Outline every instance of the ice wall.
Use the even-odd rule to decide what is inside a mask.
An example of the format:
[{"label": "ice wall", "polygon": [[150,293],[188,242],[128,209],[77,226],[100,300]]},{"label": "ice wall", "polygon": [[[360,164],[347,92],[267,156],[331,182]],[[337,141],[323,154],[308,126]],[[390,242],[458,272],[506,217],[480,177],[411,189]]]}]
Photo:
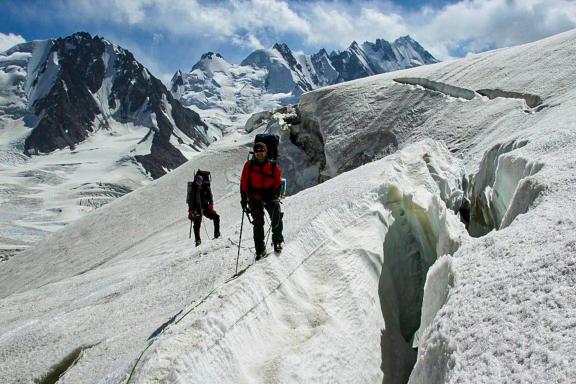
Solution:
[{"label": "ice wall", "polygon": [[526,103],[529,108],[534,108],[539,106],[544,102],[540,96],[534,94],[526,93],[515,92],[498,89],[481,89],[476,91],[482,95],[487,97],[491,100],[500,97],[508,98],[523,99]]},{"label": "ice wall", "polygon": [[402,78],[396,78],[393,80],[401,84],[416,85],[421,86],[427,89],[437,91],[444,94],[454,97],[461,98],[468,100],[474,99],[475,95],[474,91],[460,87],[455,86],[447,84],[440,82],[430,80],[425,78],[404,77]]},{"label": "ice wall", "polygon": [[383,264],[379,282],[379,292],[381,307],[386,326],[382,333],[382,366],[385,384],[406,383],[416,359],[417,338],[420,331],[428,325],[433,317],[433,306],[428,304],[424,307],[428,272],[440,256],[451,254],[457,250],[465,236],[465,231],[454,211],[458,211],[463,196],[461,171],[454,167],[455,160],[450,161],[435,154],[426,152],[420,154],[419,162],[422,168],[416,171],[415,162],[405,162],[402,155],[395,167],[418,180],[424,177],[417,173],[427,173],[428,183],[423,189],[410,189],[411,180],[400,180],[381,188],[381,200],[393,219],[388,226],[383,245]]},{"label": "ice wall", "polygon": [[472,176],[470,194],[471,208],[469,230],[470,234],[476,237],[484,235],[493,229],[499,229],[508,226],[520,213],[525,213],[533,202],[545,188],[533,178],[531,177],[542,169],[543,164],[526,156],[523,156],[521,149],[529,143],[525,140],[514,140],[509,142],[496,145],[486,152],[480,164],[478,172]]}]

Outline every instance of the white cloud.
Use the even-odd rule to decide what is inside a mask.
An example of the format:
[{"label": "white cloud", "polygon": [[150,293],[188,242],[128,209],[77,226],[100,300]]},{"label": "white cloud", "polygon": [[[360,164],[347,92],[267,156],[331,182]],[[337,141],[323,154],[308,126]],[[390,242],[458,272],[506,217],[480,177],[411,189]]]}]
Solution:
[{"label": "white cloud", "polygon": [[535,40],[576,27],[576,0],[464,0],[439,8],[427,6],[415,11],[409,11],[396,5],[402,2],[366,0],[351,1],[343,0],[296,1],[278,0],[225,0],[219,1],[177,0],[63,0],[49,3],[54,18],[91,20],[97,23],[140,28],[157,36],[156,43],[163,39],[185,38],[202,39],[207,42],[222,43],[230,42],[242,48],[261,48],[276,41],[285,41],[287,36],[300,38],[303,46],[308,46],[312,50],[324,47],[330,50],[346,48],[353,40],[361,42],[378,38],[392,40],[408,33],[441,60],[456,54],[464,55],[468,52],[519,44]]},{"label": "white cloud", "polygon": [[264,46],[257,37],[251,34],[247,34],[246,36],[233,36],[232,38],[232,42],[236,45],[243,48],[247,48],[255,50],[257,49],[261,49],[265,48]]},{"label": "white cloud", "polygon": [[416,39],[426,47],[436,46],[431,52],[444,59],[450,50],[456,50],[463,53],[516,45],[536,40],[571,29],[576,27],[576,3],[571,0],[492,0],[488,1],[480,0],[467,0],[447,6],[440,10],[423,12],[416,18],[411,30]]},{"label": "white cloud", "polygon": [[207,3],[202,3],[196,0],[101,0],[97,2],[89,0],[66,0],[61,3],[54,5],[59,11],[67,10],[67,12],[58,12],[60,18],[74,18],[81,17],[86,19],[144,27],[181,36],[208,36],[214,38],[227,38],[235,35],[239,37],[249,32],[253,35],[264,30],[271,31],[276,33],[297,32],[307,33],[309,29],[308,23],[304,19],[291,9],[287,1],[275,0],[228,0],[223,2]]},{"label": "white cloud", "polygon": [[402,35],[408,34],[408,29],[401,15],[394,13],[385,12],[371,5],[357,9],[339,7],[330,9],[328,3],[320,3],[313,6],[308,16],[311,29],[306,37],[309,45],[326,45],[339,48],[345,48],[354,40],[359,42],[376,40],[378,38],[384,38],[388,40],[393,40]]},{"label": "white cloud", "polygon": [[306,37],[309,45],[317,46],[325,45],[343,48],[353,40],[360,42],[365,40],[373,41],[377,38],[383,38],[390,41],[402,35],[410,34],[437,57],[441,59],[449,59],[455,53],[463,55],[470,51],[476,52],[494,48],[516,45],[540,39],[576,27],[576,1],[572,0],[464,0],[438,9],[426,6],[415,12],[408,13],[390,4],[381,5],[370,1],[350,3],[342,2],[319,2],[309,6],[305,18],[311,27]]},{"label": "white cloud", "polygon": [[0,32],[0,52],[2,52],[14,46],[15,45],[26,42],[26,41],[22,36],[11,33],[5,34]]}]

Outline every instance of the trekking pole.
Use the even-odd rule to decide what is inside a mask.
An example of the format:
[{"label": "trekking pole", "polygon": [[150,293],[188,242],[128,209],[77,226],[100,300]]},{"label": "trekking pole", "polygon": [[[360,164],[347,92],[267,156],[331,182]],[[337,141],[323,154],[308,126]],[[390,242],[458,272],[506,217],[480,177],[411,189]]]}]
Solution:
[{"label": "trekking pole", "polygon": [[240,252],[241,246],[241,242],[243,227],[243,222],[245,213],[244,209],[242,212],[241,227],[238,245],[238,251],[236,265],[235,272],[235,276],[238,272],[238,263]]},{"label": "trekking pole", "polygon": [[193,223],[191,219],[190,222],[190,226],[189,239],[191,238],[192,228]]},{"label": "trekking pole", "polygon": [[207,222],[203,221],[203,226],[205,230],[206,234],[208,238],[208,239],[213,240],[209,234],[207,229],[206,227],[206,223]]}]

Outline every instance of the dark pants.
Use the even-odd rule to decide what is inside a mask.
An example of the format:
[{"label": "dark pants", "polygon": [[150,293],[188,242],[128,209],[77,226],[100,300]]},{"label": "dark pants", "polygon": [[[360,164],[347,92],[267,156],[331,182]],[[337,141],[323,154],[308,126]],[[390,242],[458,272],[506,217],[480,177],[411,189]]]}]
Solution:
[{"label": "dark pants", "polygon": [[284,241],[282,233],[283,227],[281,207],[279,202],[268,201],[264,202],[250,198],[248,202],[252,217],[253,230],[255,247],[257,255],[264,252],[266,248],[265,243],[265,239],[264,226],[265,222],[264,213],[264,209],[267,211],[271,219],[272,231],[272,241],[275,243]]},{"label": "dark pants", "polygon": [[[207,218],[214,221],[214,237],[220,234],[219,226],[220,228],[220,217],[214,209],[209,210],[206,206],[202,211],[203,215]],[[196,215],[193,222],[194,235],[196,241],[200,240],[200,229],[202,221],[202,215]]]}]

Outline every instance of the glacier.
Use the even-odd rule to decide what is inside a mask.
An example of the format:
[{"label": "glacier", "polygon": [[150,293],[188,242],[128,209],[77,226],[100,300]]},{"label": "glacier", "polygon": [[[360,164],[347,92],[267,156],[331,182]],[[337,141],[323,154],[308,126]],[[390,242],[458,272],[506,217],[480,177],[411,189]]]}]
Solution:
[{"label": "glacier", "polygon": [[[117,383],[204,382],[209,383],[312,382],[350,383],[569,382],[576,376],[574,347],[576,248],[574,201],[576,74],[573,69],[576,37],[575,29],[534,43],[469,56],[463,59],[369,77],[304,93],[295,107],[254,117],[247,133],[232,131],[167,175],[88,214],[0,266],[0,381],[9,383],[43,381],[56,377],[60,383]],[[255,134],[269,129],[280,131],[289,162],[302,165],[306,175],[294,167],[289,180],[300,180],[298,190],[284,200],[286,245],[282,254],[264,259],[233,280],[241,218],[238,190],[239,175]],[[222,237],[194,248],[188,234],[185,199],[186,182],[197,168],[212,170],[216,208],[222,216]],[[250,229],[246,225],[240,251],[240,267],[248,266],[253,253]]]}]

